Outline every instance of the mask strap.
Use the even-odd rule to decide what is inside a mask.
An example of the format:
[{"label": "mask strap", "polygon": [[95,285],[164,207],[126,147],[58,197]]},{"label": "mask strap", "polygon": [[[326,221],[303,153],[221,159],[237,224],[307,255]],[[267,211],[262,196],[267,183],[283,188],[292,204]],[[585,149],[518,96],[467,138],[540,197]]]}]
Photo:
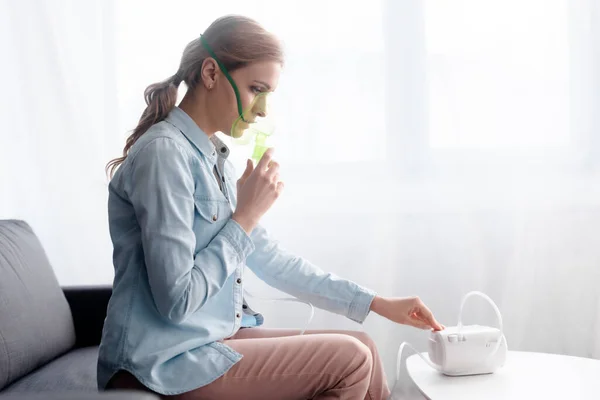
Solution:
[{"label": "mask strap", "polygon": [[243,121],[248,122],[244,119],[241,101],[239,91],[234,81],[225,67],[210,47],[202,35],[200,35],[200,39],[204,48],[206,49],[209,54],[217,63],[219,67],[227,79],[230,83],[234,90],[237,102],[238,112]]}]

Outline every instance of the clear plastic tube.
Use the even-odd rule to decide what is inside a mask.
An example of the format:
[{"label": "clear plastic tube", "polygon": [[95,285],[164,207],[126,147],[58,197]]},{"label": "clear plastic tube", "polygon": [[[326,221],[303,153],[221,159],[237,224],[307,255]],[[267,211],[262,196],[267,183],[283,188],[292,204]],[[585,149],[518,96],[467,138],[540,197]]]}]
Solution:
[{"label": "clear plastic tube", "polygon": [[304,327],[298,335],[303,335],[310,324],[314,316],[314,307],[311,303],[294,298],[267,298],[255,296],[250,293],[246,290],[244,290],[246,296],[257,300],[277,302],[277,301],[286,302],[295,302],[308,305],[310,309],[310,313],[307,322]]},{"label": "clear plastic tube", "polygon": [[396,381],[399,381],[400,377],[400,371],[402,364],[402,355],[405,348],[408,347],[417,355],[427,364],[432,368],[442,373],[442,368],[435,364],[427,357],[423,356],[423,354],[417,350],[417,349],[407,342],[403,342],[400,346],[397,357]]},{"label": "clear plastic tube", "polygon": [[503,323],[501,314],[499,309],[490,297],[483,293],[478,291],[471,291],[464,296],[461,303],[458,320],[457,329],[458,334],[462,329],[462,317],[465,304],[468,299],[473,296],[479,296],[486,300],[492,307],[496,315],[498,322],[498,327],[500,331],[500,337],[493,352],[486,357],[486,361],[490,357],[496,354],[499,349],[501,345],[503,340],[506,340],[503,333]]}]

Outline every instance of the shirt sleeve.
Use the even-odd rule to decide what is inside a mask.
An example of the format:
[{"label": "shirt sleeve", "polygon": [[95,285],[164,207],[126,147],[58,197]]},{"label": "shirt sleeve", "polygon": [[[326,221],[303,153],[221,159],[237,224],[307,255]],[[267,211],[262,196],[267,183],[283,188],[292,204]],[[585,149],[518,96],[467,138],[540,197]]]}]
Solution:
[{"label": "shirt sleeve", "polygon": [[369,314],[372,300],[376,296],[374,292],[348,280],[342,279],[331,273],[325,272],[306,260],[289,253],[274,240],[262,226],[257,226],[251,236],[255,246],[255,251],[247,258],[247,265],[258,277],[270,285],[302,300],[307,301],[315,306],[347,317],[356,322],[362,323]]},{"label": "shirt sleeve", "polygon": [[246,258],[254,249],[253,243],[243,229],[234,221],[230,219],[205,248],[195,254],[196,238],[193,228],[194,216],[194,196],[195,186],[189,155],[171,138],[157,138],[147,144],[135,154],[131,169],[130,181],[127,191],[141,229],[141,239],[151,292],[158,310],[162,316],[176,323],[182,322],[221,290],[229,276],[239,267],[244,265]]}]

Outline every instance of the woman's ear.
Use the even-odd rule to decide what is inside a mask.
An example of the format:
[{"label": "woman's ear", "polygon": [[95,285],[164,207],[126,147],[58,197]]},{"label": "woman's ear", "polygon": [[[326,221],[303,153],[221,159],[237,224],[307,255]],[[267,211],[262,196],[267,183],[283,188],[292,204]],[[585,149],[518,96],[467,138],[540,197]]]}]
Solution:
[{"label": "woman's ear", "polygon": [[208,56],[203,62],[201,72],[201,78],[203,86],[208,90],[211,90],[215,84],[219,71],[218,65],[214,59]]}]

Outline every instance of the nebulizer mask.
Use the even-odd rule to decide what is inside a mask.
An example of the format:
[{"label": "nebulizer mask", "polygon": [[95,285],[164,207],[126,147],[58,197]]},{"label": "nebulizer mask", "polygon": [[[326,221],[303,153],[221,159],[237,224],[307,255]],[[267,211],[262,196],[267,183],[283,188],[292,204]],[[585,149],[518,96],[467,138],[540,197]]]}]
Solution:
[{"label": "nebulizer mask", "polygon": [[240,147],[252,147],[250,159],[258,162],[269,147],[271,147],[271,138],[275,131],[275,120],[272,114],[271,104],[273,97],[273,92],[262,92],[257,94],[249,105],[244,109],[242,103],[238,87],[232,77],[205,40],[203,36],[200,36],[201,43],[213,59],[214,58],[223,74],[232,86],[236,97],[238,116],[234,121],[229,132],[224,132],[232,139],[228,141],[234,145]]},{"label": "nebulizer mask", "polygon": [[263,92],[256,96],[246,111],[242,112],[232,125],[231,136],[234,140],[234,144],[238,146],[248,146],[252,148],[251,159],[258,162],[265,152],[271,145],[272,136],[275,131],[275,124],[270,105],[273,95],[271,92]]}]

